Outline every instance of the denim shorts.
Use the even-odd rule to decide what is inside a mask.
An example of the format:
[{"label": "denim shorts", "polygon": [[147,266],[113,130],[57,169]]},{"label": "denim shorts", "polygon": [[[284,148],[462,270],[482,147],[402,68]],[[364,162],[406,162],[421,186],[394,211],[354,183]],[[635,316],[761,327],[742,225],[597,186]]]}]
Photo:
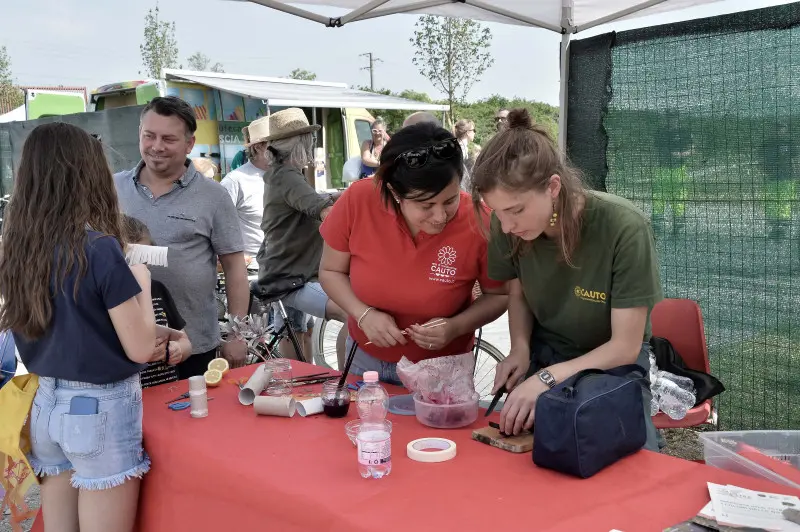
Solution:
[{"label": "denim shorts", "polygon": [[[362,376],[366,371],[377,371],[379,375],[379,380],[386,383],[401,386],[403,385],[396,371],[397,365],[396,363],[382,361],[368,354],[359,347],[356,351],[350,370],[350,374]],[[348,336],[346,343],[345,353],[349,354],[353,341],[352,338]]]},{"label": "denim shorts", "polygon": [[[39,377],[39,386],[32,405],[30,423],[32,449],[28,458],[37,476],[54,476],[72,470],[71,483],[76,489],[99,490],[116,487],[133,478],[141,478],[150,468],[150,460],[142,446],[142,393],[138,373],[125,380],[109,384],[100,385],[43,377]],[[98,413],[90,415],[69,415],[70,401],[75,395],[98,399]]]},{"label": "denim shorts", "polygon": [[[313,282],[306,284],[301,288],[289,294],[281,300],[286,310],[291,322],[292,326],[296,332],[308,332],[307,316],[302,316],[299,322],[295,321],[299,316],[299,313],[307,314],[315,317],[324,318],[326,313],[326,306],[329,299],[319,283]],[[279,305],[273,302],[274,319],[275,329],[279,331],[285,322],[279,311]],[[294,316],[292,310],[297,312]]]}]

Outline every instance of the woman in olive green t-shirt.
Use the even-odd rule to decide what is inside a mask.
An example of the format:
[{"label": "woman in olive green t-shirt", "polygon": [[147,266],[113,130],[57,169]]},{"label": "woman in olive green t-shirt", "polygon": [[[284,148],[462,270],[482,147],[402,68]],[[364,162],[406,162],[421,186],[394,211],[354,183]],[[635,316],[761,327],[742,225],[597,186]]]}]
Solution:
[{"label": "woman in olive green t-shirt", "polygon": [[[657,257],[650,222],[640,210],[623,198],[585,189],[577,171],[566,164],[545,129],[532,125],[528,112],[523,109],[510,112],[508,128],[497,134],[484,148],[472,175],[474,202],[484,201],[493,211],[489,249],[489,277],[509,282],[510,355],[497,367],[494,391],[505,385],[510,393],[501,414],[501,430],[514,434],[533,426],[536,399],[551,386],[586,368],[606,369],[636,363],[649,370],[648,343],[650,336],[650,310],[662,297]],[[650,418],[650,390],[643,387],[648,449],[658,450],[658,436]]]}]

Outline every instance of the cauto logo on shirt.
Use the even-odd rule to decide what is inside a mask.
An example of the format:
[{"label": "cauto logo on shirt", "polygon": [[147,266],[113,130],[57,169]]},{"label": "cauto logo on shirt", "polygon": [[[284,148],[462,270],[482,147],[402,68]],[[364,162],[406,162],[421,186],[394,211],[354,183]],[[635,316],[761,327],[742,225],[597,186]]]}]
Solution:
[{"label": "cauto logo on shirt", "polygon": [[453,265],[455,263],[457,256],[456,250],[450,246],[444,246],[438,251],[437,258],[437,262],[433,262],[431,266],[429,280],[439,282],[450,284],[454,283],[457,270]]},{"label": "cauto logo on shirt", "polygon": [[587,290],[579,286],[575,286],[574,291],[575,296],[580,299],[585,301],[597,303],[605,303],[608,295],[604,292]]}]

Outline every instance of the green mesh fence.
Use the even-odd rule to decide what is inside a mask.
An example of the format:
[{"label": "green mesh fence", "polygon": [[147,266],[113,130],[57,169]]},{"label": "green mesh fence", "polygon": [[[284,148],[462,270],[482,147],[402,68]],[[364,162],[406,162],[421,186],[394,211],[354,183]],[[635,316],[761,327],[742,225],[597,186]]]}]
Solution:
[{"label": "green mesh fence", "polygon": [[725,429],[800,429],[800,246],[800,203],[800,24],[800,3],[786,6],[604,36],[575,42],[571,54],[568,150],[573,161],[584,169],[593,185],[632,200],[651,217],[656,236],[665,296],[698,300],[703,310],[713,372],[728,388],[717,401],[720,424]]},{"label": "green mesh fence", "polygon": [[0,197],[6,194],[10,194],[13,186],[13,153],[10,138],[10,132],[0,126]]}]

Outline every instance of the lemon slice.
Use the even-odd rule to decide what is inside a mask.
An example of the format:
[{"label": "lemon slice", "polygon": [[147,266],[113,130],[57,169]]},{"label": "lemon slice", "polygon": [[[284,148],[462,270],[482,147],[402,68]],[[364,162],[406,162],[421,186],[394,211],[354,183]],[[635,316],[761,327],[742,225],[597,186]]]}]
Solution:
[{"label": "lemon slice", "polygon": [[216,369],[210,369],[204,373],[204,378],[207,386],[213,387],[217,386],[221,383],[222,377],[222,372]]},{"label": "lemon slice", "polygon": [[208,366],[208,370],[218,370],[223,376],[230,370],[229,364],[227,360],[223,358],[216,358],[210,362]]}]

